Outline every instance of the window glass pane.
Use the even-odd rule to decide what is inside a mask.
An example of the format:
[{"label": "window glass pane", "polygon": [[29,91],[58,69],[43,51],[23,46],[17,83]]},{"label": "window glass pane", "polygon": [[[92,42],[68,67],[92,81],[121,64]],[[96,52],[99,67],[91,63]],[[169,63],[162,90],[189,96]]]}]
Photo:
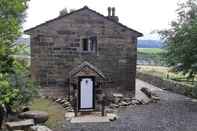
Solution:
[{"label": "window glass pane", "polygon": [[90,50],[93,51],[94,49],[94,41],[92,40],[90,40]]},{"label": "window glass pane", "polygon": [[84,39],[83,39],[82,43],[82,47],[83,51],[88,51],[88,39],[86,38]]},{"label": "window glass pane", "polygon": [[91,51],[95,51],[96,50],[97,42],[97,38],[95,37],[90,37],[90,49]]}]

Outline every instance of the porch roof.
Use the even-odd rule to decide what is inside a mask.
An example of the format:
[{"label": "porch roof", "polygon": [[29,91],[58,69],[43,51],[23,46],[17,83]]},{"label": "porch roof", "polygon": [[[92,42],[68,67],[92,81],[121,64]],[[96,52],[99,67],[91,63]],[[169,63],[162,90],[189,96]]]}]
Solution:
[{"label": "porch roof", "polygon": [[83,70],[83,68],[87,67],[94,71],[94,73],[95,71],[97,75],[98,74],[101,78],[105,79],[106,78],[104,74],[101,72],[103,71],[101,71],[97,68],[88,62],[86,61],[84,62],[71,70],[69,73],[69,76],[72,77],[82,70]]}]

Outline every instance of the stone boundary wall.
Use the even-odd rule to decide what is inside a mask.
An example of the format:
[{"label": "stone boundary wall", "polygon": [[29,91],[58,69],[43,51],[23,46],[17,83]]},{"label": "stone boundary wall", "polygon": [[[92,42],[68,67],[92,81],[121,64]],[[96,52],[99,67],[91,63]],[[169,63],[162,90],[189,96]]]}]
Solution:
[{"label": "stone boundary wall", "polygon": [[196,92],[196,88],[194,87],[192,87],[178,83],[171,80],[167,80],[163,79],[160,77],[147,74],[141,72],[137,72],[136,77],[139,79],[149,83],[162,89],[163,89],[179,94],[191,97],[195,97],[196,99],[197,95],[197,94],[193,94]]}]

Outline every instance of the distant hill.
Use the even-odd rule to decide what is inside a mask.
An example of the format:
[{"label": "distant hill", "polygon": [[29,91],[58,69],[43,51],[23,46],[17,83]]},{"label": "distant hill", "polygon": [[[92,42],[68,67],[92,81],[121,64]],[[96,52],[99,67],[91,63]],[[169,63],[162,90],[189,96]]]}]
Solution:
[{"label": "distant hill", "polygon": [[161,48],[163,45],[161,41],[157,40],[138,40],[138,44],[137,47],[140,48]]},{"label": "distant hill", "polygon": [[17,44],[25,44],[30,45],[30,38],[24,38],[20,37],[14,42]]}]

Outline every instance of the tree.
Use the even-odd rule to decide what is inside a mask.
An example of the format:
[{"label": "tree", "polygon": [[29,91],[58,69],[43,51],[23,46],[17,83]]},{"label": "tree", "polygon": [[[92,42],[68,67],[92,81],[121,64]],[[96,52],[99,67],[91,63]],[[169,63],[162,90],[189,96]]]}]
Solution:
[{"label": "tree", "polygon": [[[0,110],[2,104],[10,106],[19,105],[27,103],[33,96],[36,92],[36,89],[33,83],[30,78],[29,70],[27,64],[24,60],[19,60],[14,58],[13,56],[20,48],[13,44],[17,38],[21,35],[22,23],[24,21],[25,15],[25,11],[27,8],[27,4],[29,0],[0,0]],[[2,114],[0,114],[0,118],[1,116],[2,118]]]},{"label": "tree", "polygon": [[169,66],[173,66],[180,65],[182,66],[176,71],[181,71],[185,74],[188,74],[188,78],[194,78],[194,76],[197,72],[197,1],[195,0],[188,0],[187,2],[181,3],[178,4],[179,8],[177,10],[178,17],[176,21],[172,21],[171,24],[171,28],[167,30],[159,31],[163,39],[165,44],[164,49],[165,47],[166,51],[164,55],[166,61]]}]

